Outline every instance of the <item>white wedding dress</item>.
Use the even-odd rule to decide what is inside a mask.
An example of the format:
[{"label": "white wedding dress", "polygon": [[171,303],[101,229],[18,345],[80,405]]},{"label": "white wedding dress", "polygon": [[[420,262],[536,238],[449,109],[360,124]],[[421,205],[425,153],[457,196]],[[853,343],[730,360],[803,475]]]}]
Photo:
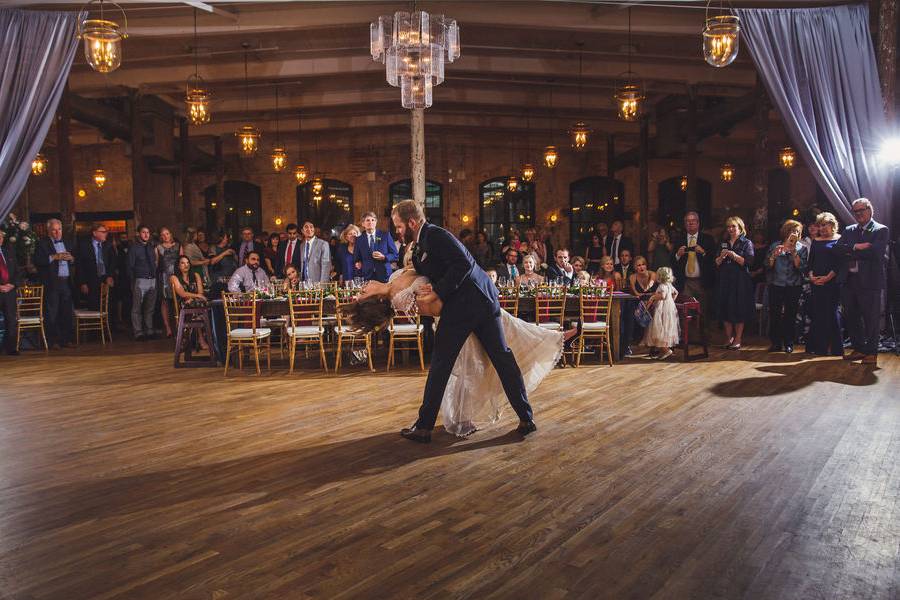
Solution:
[{"label": "white wedding dress", "polygon": [[[442,400],[441,419],[446,430],[458,436],[463,437],[497,422],[500,417],[502,407],[508,404],[501,382],[483,347],[475,336],[470,334],[459,354],[453,368]],[[506,310],[501,310],[501,322],[507,344],[513,352],[522,374],[527,392],[532,392],[555,366],[562,355],[564,342],[564,332],[543,328],[512,316]],[[392,299],[393,308],[398,312],[411,313],[415,312],[415,293],[418,288],[429,281],[427,277],[418,276],[410,286],[396,293]],[[391,280],[404,271],[400,270],[392,274]]]}]

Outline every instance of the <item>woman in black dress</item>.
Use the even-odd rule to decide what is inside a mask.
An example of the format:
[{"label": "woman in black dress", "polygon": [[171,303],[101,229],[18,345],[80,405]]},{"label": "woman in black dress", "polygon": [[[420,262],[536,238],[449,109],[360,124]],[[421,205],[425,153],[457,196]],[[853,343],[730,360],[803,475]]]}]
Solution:
[{"label": "woman in black dress", "polygon": [[726,237],[721,246],[719,256],[714,260],[718,268],[719,284],[717,294],[717,313],[723,322],[728,341],[726,345],[726,349],[737,350],[741,349],[742,337],[745,323],[752,320],[755,315],[754,288],[749,270],[754,258],[754,250],[752,242],[746,237],[746,229],[743,221],[739,217],[733,216],[726,219]]},{"label": "woman in black dress", "polygon": [[585,258],[587,262],[587,271],[593,276],[600,272],[600,264],[604,254],[604,248],[599,234],[593,233],[590,237],[590,241],[585,250]]},{"label": "woman in black dress", "polygon": [[839,356],[843,355],[843,342],[841,326],[841,314],[839,309],[840,285],[836,279],[840,264],[840,258],[833,248],[841,237],[836,233],[838,224],[835,216],[827,211],[817,215],[818,236],[812,242],[809,255],[809,278],[811,286],[809,315],[812,317],[806,344],[806,352],[810,354]]}]

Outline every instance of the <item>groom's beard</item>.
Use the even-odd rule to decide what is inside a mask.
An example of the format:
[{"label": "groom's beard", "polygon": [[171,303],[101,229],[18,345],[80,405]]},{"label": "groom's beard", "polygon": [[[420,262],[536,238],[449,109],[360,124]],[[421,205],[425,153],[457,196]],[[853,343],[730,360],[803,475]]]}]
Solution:
[{"label": "groom's beard", "polygon": [[415,242],[415,235],[411,228],[407,227],[404,229],[403,238],[405,243],[408,244]]}]

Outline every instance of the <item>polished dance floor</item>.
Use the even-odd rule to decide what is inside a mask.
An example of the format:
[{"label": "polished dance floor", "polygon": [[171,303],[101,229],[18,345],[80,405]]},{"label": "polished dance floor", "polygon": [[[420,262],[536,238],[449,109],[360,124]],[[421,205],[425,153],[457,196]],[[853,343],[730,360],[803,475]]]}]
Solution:
[{"label": "polished dance floor", "polygon": [[532,397],[539,431],[524,441],[512,432],[516,420],[508,410],[501,425],[461,441],[437,430],[430,447],[404,441],[396,432],[413,420],[425,377],[410,367],[372,374],[355,367],[336,377],[307,369],[289,378],[281,362],[260,379],[246,370],[224,379],[221,370],[173,370],[167,342],[116,342],[104,351],[97,343],[57,353],[0,358],[0,599],[17,599],[512,598],[780,598],[799,599],[898,598],[900,558],[900,358],[882,355],[878,370],[837,360],[766,354],[762,346],[736,354],[715,350],[709,361],[688,364],[637,360],[614,366],[555,370]]}]

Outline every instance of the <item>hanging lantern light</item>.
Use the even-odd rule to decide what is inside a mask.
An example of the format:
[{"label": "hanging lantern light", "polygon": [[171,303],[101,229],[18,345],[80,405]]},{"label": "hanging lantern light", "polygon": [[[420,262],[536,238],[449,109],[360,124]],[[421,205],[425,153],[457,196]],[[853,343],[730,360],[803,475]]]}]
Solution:
[{"label": "hanging lantern light", "polygon": [[572,127],[569,132],[572,137],[572,147],[578,150],[584,149],[588,142],[588,135],[592,132],[583,121],[578,121]]},{"label": "hanging lantern light", "polygon": [[707,16],[702,34],[702,48],[705,61],[710,65],[716,67],[724,67],[729,65],[736,59],[739,49],[740,22],[738,16],[728,15],[718,15],[711,18]]},{"label": "hanging lantern light", "polygon": [[102,169],[96,169],[93,174],[93,178],[95,185],[98,190],[102,190],[107,182],[107,177],[104,170]]},{"label": "hanging lantern light", "polygon": [[535,169],[533,165],[529,163],[525,163],[522,168],[521,173],[521,177],[522,181],[527,182],[531,182],[534,178],[535,173]]},{"label": "hanging lantern light", "polygon": [[86,18],[79,24],[78,37],[84,41],[84,52],[86,61],[93,70],[102,73],[108,73],[114,71],[121,65],[122,55],[122,42],[127,36],[127,18],[123,9],[114,2],[109,2],[121,11],[125,26],[122,30],[118,23],[104,18],[103,0],[91,0],[88,5],[95,1],[99,1],[100,15],[99,19]]},{"label": "hanging lantern light", "polygon": [[41,176],[45,174],[47,169],[48,162],[46,158],[42,153],[38,153],[33,160],[31,166],[31,170],[33,175],[37,176]]},{"label": "hanging lantern light", "polygon": [[193,48],[195,67],[195,73],[187,79],[185,100],[187,108],[187,113],[189,120],[193,125],[198,126],[209,122],[211,117],[209,103],[211,95],[207,89],[204,80],[199,76],[198,53],[197,16],[197,11],[195,7],[194,12],[194,41]]},{"label": "hanging lantern light", "polygon": [[796,160],[796,154],[793,148],[788,146],[783,148],[782,149],[779,154],[779,159],[782,167],[786,169],[790,169],[794,167]]},{"label": "hanging lantern light", "polygon": [[545,147],[543,155],[543,159],[545,166],[551,169],[555,168],[557,166],[559,158],[558,152],[556,146],[552,145],[549,145]]},{"label": "hanging lantern light", "polygon": [[724,182],[729,183],[733,181],[734,175],[734,169],[732,165],[728,163],[726,163],[721,166],[720,172],[721,180]]},{"label": "hanging lantern light", "polygon": [[688,186],[688,177],[685,175],[681,177],[680,184],[680,188],[683,192],[687,190]]},{"label": "hanging lantern light", "polygon": [[286,168],[288,156],[284,147],[280,146],[275,146],[272,151],[271,158],[274,171],[280,173]]},{"label": "hanging lantern light", "polygon": [[314,194],[313,199],[313,200],[317,205],[322,201],[323,197],[321,194]]},{"label": "hanging lantern light", "polygon": [[519,186],[518,179],[514,176],[510,176],[507,181],[507,190],[513,193],[517,191]]},{"label": "hanging lantern light", "polygon": [[617,86],[614,96],[617,106],[619,118],[628,122],[636,121],[640,117],[644,98],[643,87],[639,82],[636,75],[631,69],[632,44],[631,39],[631,6],[628,10],[628,70],[620,76],[621,84]]},{"label": "hanging lantern light", "polygon": [[[261,136],[259,129],[251,124],[246,124],[239,129],[234,135],[239,138],[240,152],[245,156],[254,156],[258,150]],[[245,112],[249,113],[248,62],[248,54],[249,44],[245,42],[241,45],[244,49],[245,90]]]},{"label": "hanging lantern light", "polygon": [[314,177],[312,184],[312,190],[314,194],[320,196],[324,186],[323,181],[321,177]]},{"label": "hanging lantern light", "polygon": [[293,173],[297,184],[303,184],[307,181],[308,177],[308,172],[304,164],[298,164],[294,169]]}]

